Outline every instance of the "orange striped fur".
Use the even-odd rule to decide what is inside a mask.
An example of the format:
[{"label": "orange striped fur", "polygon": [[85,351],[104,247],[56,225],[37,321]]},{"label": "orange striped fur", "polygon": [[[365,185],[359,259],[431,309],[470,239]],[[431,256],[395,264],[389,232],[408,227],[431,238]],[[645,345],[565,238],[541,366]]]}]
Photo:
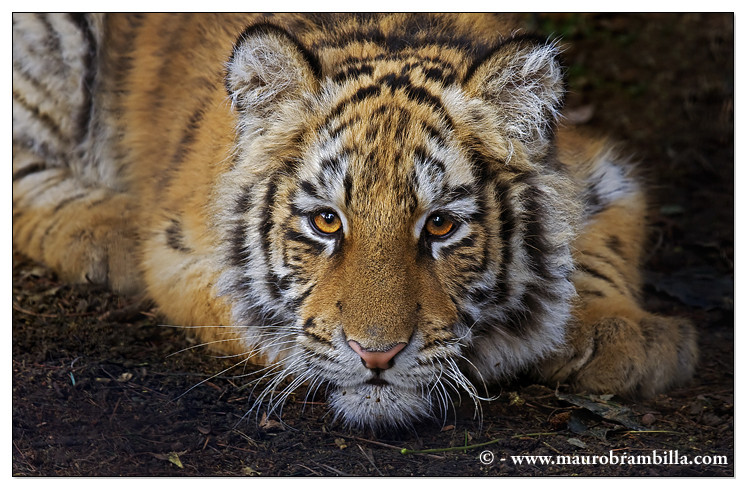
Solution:
[{"label": "orange striped fur", "polygon": [[[20,14],[14,16],[14,80],[13,239],[15,248],[50,266],[67,280],[105,283],[124,293],[146,293],[171,323],[198,327],[195,334],[212,349],[272,365],[269,385],[256,399],[275,409],[302,383],[327,389],[332,411],[349,425],[379,429],[411,426],[414,421],[447,411],[454,390],[464,391],[479,403],[481,386],[525,371],[548,383],[567,382],[580,391],[649,396],[689,378],[698,357],[694,329],[687,321],[648,314],[641,305],[640,261],[645,240],[645,197],[633,170],[606,142],[560,126],[565,81],[556,43],[518,34],[512,18],[484,15],[340,15],[116,14],[108,15]],[[287,376],[295,379],[285,388],[278,387]]]}]

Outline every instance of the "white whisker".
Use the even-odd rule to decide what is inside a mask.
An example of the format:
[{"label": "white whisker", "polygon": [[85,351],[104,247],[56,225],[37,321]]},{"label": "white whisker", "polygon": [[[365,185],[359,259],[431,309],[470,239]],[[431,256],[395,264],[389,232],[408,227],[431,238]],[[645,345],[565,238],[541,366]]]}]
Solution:
[{"label": "white whisker", "polygon": [[[230,338],[228,339],[214,340],[190,346],[174,352],[167,355],[166,358],[191,350],[199,348],[206,347],[216,344],[234,341],[240,341],[240,338]],[[230,355],[216,356],[216,358],[229,358],[237,356],[241,356],[237,354],[235,355]]]},{"label": "white whisker", "polygon": [[175,398],[174,401],[179,399],[194,389],[203,384],[207,382],[220,376],[226,372],[248,361],[248,358],[247,358],[213,375],[202,380],[196,384],[192,386],[184,392]]}]

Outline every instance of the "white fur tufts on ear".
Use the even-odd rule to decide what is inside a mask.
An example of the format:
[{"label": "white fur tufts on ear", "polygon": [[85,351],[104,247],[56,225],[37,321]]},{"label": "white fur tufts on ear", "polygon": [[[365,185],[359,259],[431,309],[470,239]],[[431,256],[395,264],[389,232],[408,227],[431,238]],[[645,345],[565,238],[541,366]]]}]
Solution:
[{"label": "white fur tufts on ear", "polygon": [[233,53],[227,64],[226,86],[233,104],[239,111],[245,125],[260,126],[272,119],[271,115],[284,102],[297,99],[305,92],[315,90],[318,83],[316,60],[293,38],[281,28],[268,24],[259,24],[247,28],[241,35],[234,46]]},{"label": "white fur tufts on ear", "polygon": [[493,114],[499,124],[506,132],[508,137],[520,140],[532,154],[541,154],[547,149],[564,100],[565,90],[563,70],[558,59],[559,49],[557,43],[539,41],[530,37],[516,37],[508,40],[496,49],[487,59],[471,70],[465,85],[467,92],[483,99],[495,109]]}]

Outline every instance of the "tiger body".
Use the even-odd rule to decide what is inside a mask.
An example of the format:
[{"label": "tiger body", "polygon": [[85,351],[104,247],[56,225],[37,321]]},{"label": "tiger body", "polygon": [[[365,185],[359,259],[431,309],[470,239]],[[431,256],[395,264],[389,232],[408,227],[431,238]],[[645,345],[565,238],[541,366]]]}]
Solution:
[{"label": "tiger body", "polygon": [[627,395],[650,395],[690,378],[698,355],[693,327],[684,320],[651,315],[640,306],[640,262],[645,235],[645,197],[629,166],[604,142],[557,125],[565,88],[556,45],[513,34],[511,19],[481,15],[153,15],[66,16],[14,15],[13,246],[72,280],[106,283],[124,293],[146,293],[173,324],[195,327],[195,334],[212,349],[269,366],[274,378],[261,398],[277,406],[298,385],[327,386],[331,408],[349,425],[380,429],[403,426],[446,409],[453,388],[478,399],[477,387],[527,370],[547,383],[568,382],[579,390]]}]

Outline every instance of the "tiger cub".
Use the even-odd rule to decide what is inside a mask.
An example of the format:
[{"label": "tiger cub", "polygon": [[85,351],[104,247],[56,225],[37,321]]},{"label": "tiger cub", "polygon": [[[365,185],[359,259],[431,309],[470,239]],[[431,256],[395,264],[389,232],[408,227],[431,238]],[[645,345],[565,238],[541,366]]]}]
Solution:
[{"label": "tiger cub", "polygon": [[345,15],[107,15],[19,14],[13,16],[13,242],[16,249],[54,269],[64,279],[107,284],[122,293],[146,293],[173,324],[194,326],[198,338],[211,348],[267,367],[268,386],[255,399],[275,411],[297,386],[324,387],[336,418],[353,427],[379,429],[411,427],[416,420],[444,413],[455,391],[480,399],[481,385],[528,371],[547,384],[567,383],[579,391],[649,396],[691,377],[697,357],[695,331],[686,320],[654,315],[642,309],[640,263],[645,232],[645,196],[627,163],[608,144],[559,125],[565,86],[556,43],[517,34],[511,19],[486,15],[351,14]]}]

